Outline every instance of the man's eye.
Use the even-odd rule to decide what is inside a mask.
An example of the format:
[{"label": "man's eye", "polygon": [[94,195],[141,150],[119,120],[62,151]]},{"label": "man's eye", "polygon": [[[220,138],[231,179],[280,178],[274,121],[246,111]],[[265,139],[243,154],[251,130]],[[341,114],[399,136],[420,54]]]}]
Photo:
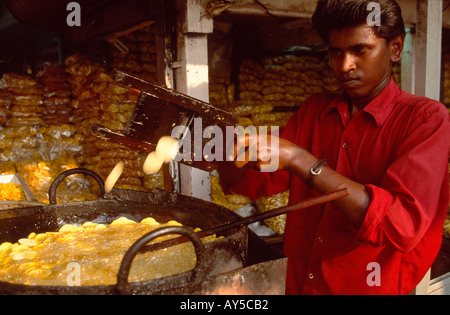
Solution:
[{"label": "man's eye", "polygon": [[361,48],[357,48],[355,52],[359,54],[362,54],[368,52],[368,48],[366,47],[359,47]]}]

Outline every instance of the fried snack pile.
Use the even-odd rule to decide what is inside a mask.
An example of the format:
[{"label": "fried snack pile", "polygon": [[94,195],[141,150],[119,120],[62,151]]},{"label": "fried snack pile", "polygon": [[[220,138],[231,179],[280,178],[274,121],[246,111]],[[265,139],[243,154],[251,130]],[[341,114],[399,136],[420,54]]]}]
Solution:
[{"label": "fried snack pile", "polygon": [[27,74],[13,73],[8,73],[3,75],[4,86],[10,93],[11,105],[8,114],[8,126],[13,127],[19,127],[27,125],[33,125],[43,123],[41,112],[43,101],[43,93],[44,95],[43,87],[35,78]]},{"label": "fried snack pile", "polygon": [[39,74],[39,78],[44,87],[44,96],[42,108],[43,119],[44,123],[49,125],[60,124],[66,124],[70,123],[72,119],[71,92],[71,87],[69,83],[70,75],[66,71],[64,66],[55,66],[51,67],[48,67]]},{"label": "fried snack pile", "polygon": [[[239,195],[225,194],[219,182],[219,178],[216,174],[211,174],[211,192],[212,202],[219,205],[234,211],[253,202],[252,200],[244,196]],[[286,206],[288,204],[289,196],[289,190],[279,194],[267,197],[259,198],[261,199],[255,201],[256,207],[260,213]],[[278,234],[283,234],[284,232],[286,220],[286,215],[281,215],[276,217],[267,219],[265,220],[265,224]]]},{"label": "fried snack pile", "polygon": [[297,109],[312,93],[323,92],[333,92],[338,90],[339,86],[327,62],[316,57],[287,55],[264,58],[260,60],[253,60],[247,59],[243,60],[239,68],[238,81],[236,85],[223,78],[211,76],[210,81],[210,99],[211,103],[232,112],[239,117],[239,124],[245,127],[252,125],[257,127],[262,125],[283,127],[289,118]]},{"label": "fried snack pile", "polygon": [[[126,251],[137,239],[154,230],[166,226],[182,226],[177,221],[170,221],[164,224],[160,224],[150,217],[144,219],[139,223],[129,219],[122,217],[107,225],[89,222],[77,227],[68,224],[61,227],[59,232],[33,233],[13,244],[6,242],[0,245],[0,281],[18,284],[68,286],[73,280],[73,263],[80,265],[80,285],[111,285],[116,283],[116,277],[123,257]],[[137,255],[132,264],[129,278],[130,282],[149,280],[176,274],[191,270],[195,267],[196,259],[194,248],[191,243],[185,243],[161,250]],[[215,234],[201,239],[204,243],[216,240]],[[158,242],[178,235],[169,235],[156,239],[151,242]]]},{"label": "fried snack pile", "polygon": [[4,89],[0,89],[0,126],[2,126],[6,124],[8,120],[10,105],[11,107],[11,95],[8,91]]},{"label": "fried snack pile", "polygon": [[120,38],[121,42],[126,45],[129,50],[129,53],[124,53],[113,47],[108,51],[111,58],[111,63],[117,68],[135,75],[145,80],[153,83],[157,83],[157,68],[156,66],[157,62],[156,39],[157,30],[152,24],[142,29],[137,30]]},{"label": "fried snack pile", "polygon": [[0,201],[10,200],[15,201],[21,201],[26,199],[25,194],[21,186],[14,183],[0,183]]},{"label": "fried snack pile", "polygon": [[237,195],[226,195],[222,189],[219,182],[219,177],[211,173],[211,194],[212,202],[219,205],[227,208],[233,211],[235,211],[240,208],[250,203],[251,203],[251,199],[243,196]]},{"label": "fried snack pile", "polygon": [[[145,159],[145,154],[121,145],[98,139],[90,134],[90,123],[97,123],[118,131],[123,131],[136,102],[137,92],[116,84],[101,65],[80,54],[75,54],[65,59],[65,65],[47,67],[35,76],[16,73],[6,73],[0,82],[0,175],[18,172],[22,175],[33,193],[40,202],[48,202],[48,191],[50,183],[65,169],[83,167],[93,170],[105,179],[117,163],[122,160],[125,165],[124,172],[119,179],[117,188],[152,191],[163,186],[162,172],[147,175],[141,170]],[[67,185],[60,185],[75,188],[71,190],[58,189],[58,202],[93,200],[98,198],[99,191],[97,185],[90,177],[78,176],[67,177]]]},{"label": "fried snack pile", "polygon": [[[140,190],[152,190],[162,187],[162,172],[148,176],[141,170],[146,155],[139,151],[119,144],[99,139],[90,134],[90,125],[94,123],[99,124],[116,131],[123,132],[134,108],[138,95],[136,91],[119,85],[109,76],[105,68],[81,55],[77,54],[68,57],[65,61],[67,72],[71,74],[70,79],[73,87],[72,104],[74,111],[74,124],[77,132],[83,139],[84,158],[81,165],[94,171],[105,179],[117,163],[124,162],[123,174],[118,180],[116,188]],[[97,185],[92,185],[95,189]]]},{"label": "fried snack pile", "polygon": [[[82,150],[79,137],[75,135],[74,127],[70,123],[71,118],[70,87],[67,81],[68,75],[61,67],[50,67],[36,76],[19,73],[7,73],[3,75],[0,84],[3,89],[0,93],[0,103],[4,108],[0,116],[6,116],[6,120],[0,130],[0,174],[20,173],[39,202],[48,202],[48,188],[55,177],[68,168],[80,167],[79,162],[76,157]],[[79,187],[85,187],[86,183],[77,179],[75,183],[80,183]],[[68,184],[73,186],[74,182]]]},{"label": "fried snack pile", "polygon": [[[134,107],[137,97],[137,92],[116,84],[108,74],[108,69],[117,68],[134,74],[151,82],[155,82],[157,78],[156,63],[156,27],[150,25],[119,38],[129,49],[128,53],[124,53],[111,46],[87,52],[90,57],[76,53],[66,58],[64,64],[55,65],[47,61],[35,75],[20,73],[6,73],[0,77],[0,174],[20,173],[39,202],[48,202],[48,186],[63,170],[59,166],[83,167],[93,170],[105,179],[112,169],[120,160],[125,164],[124,172],[118,181],[117,188],[151,191],[164,186],[162,172],[148,175],[143,173],[142,168],[146,155],[136,150],[95,138],[89,131],[91,123],[97,123],[117,131],[123,131]],[[89,200],[97,199],[99,194],[98,186],[88,177],[81,181],[79,177],[69,176],[65,181],[76,190],[57,193],[58,202]],[[93,60],[109,60],[108,65]]]},{"label": "fried snack pile", "polygon": [[[289,190],[278,194],[260,199],[256,201],[257,208],[261,212],[265,212],[286,206],[288,205],[289,195]],[[285,229],[286,219],[286,214],[271,218],[265,220],[266,225],[270,227],[274,231],[279,234],[283,234]]]}]

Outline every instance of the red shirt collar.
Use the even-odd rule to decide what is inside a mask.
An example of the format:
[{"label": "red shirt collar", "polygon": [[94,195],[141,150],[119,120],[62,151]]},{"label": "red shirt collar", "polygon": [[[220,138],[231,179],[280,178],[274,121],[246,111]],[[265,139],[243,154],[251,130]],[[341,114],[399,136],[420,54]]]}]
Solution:
[{"label": "red shirt collar", "polygon": [[[363,111],[371,115],[378,127],[382,126],[392,111],[395,105],[395,101],[397,97],[401,91],[393,79],[391,79],[387,86],[383,89],[381,93],[377,96],[368,104],[366,106]],[[343,121],[345,120],[345,115],[349,115],[348,108],[348,100],[346,94],[340,94],[334,99],[328,105],[321,114],[320,119],[322,121],[324,120],[326,115],[336,109],[337,109],[340,114]]]}]

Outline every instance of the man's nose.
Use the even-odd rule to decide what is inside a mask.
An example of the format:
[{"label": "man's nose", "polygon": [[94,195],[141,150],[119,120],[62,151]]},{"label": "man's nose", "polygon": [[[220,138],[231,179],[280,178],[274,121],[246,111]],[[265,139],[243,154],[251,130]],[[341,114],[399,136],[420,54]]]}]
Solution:
[{"label": "man's nose", "polygon": [[341,70],[343,73],[347,73],[348,72],[356,69],[356,65],[355,60],[352,55],[348,53],[344,53],[342,59],[341,66]]}]

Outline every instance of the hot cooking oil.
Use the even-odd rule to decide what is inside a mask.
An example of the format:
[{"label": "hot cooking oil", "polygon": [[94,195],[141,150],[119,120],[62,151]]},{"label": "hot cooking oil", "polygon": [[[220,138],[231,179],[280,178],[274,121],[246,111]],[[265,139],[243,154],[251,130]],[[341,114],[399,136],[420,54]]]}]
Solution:
[{"label": "hot cooking oil", "polygon": [[[82,286],[95,285],[112,285],[116,283],[116,279],[122,258],[128,249],[137,239],[154,230],[166,226],[182,225],[174,220],[162,225],[152,218],[146,218],[139,222],[122,217],[108,225],[89,222],[77,227],[69,224],[62,226],[58,232],[33,233],[13,244],[6,242],[0,245],[0,281],[18,284],[60,286],[73,285],[74,272],[79,273],[75,276],[80,280],[75,283]],[[129,278],[129,282],[144,281],[164,277],[192,270],[197,262],[194,248],[191,243],[185,243],[153,252],[138,254],[132,264]],[[156,238],[153,242],[158,242],[169,238],[176,237],[176,234]],[[212,235],[202,239],[203,242],[215,241],[216,237]],[[74,269],[74,265],[80,267]]]}]

